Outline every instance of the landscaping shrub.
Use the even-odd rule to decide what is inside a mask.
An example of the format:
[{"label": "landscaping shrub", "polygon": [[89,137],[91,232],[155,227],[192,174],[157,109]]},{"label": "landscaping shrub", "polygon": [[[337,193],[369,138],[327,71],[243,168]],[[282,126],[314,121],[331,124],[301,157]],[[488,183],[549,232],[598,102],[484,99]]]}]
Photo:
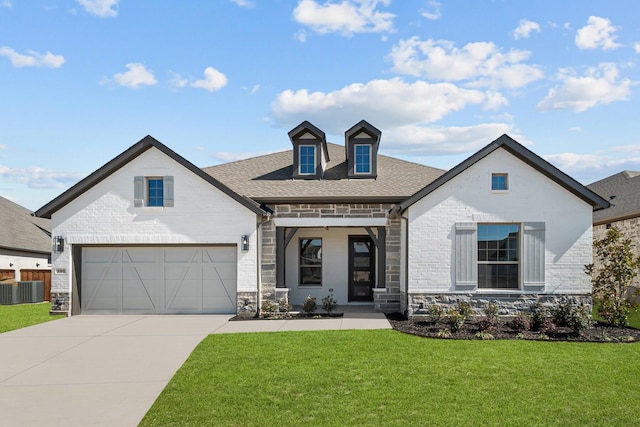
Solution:
[{"label": "landscaping shrub", "polygon": [[302,309],[305,313],[310,314],[312,313],[317,309],[316,298],[309,295],[308,295],[303,302],[302,307]]},{"label": "landscaping shrub", "polygon": [[567,326],[571,328],[574,332],[579,333],[591,327],[592,325],[592,321],[590,312],[587,306],[576,306],[573,307],[567,320]]},{"label": "landscaping shrub", "polygon": [[330,294],[322,299],[322,306],[324,310],[328,313],[330,313],[337,308],[338,304],[337,305],[337,300],[333,298],[333,294]]},{"label": "landscaping shrub", "polygon": [[516,331],[523,332],[527,331],[531,329],[531,322],[529,316],[523,313],[517,315],[509,322],[509,326]]},{"label": "landscaping shrub", "polygon": [[549,318],[549,310],[544,305],[540,303],[536,303],[531,307],[530,312],[531,325],[531,329],[536,330],[542,330],[545,323]]},{"label": "landscaping shrub", "polygon": [[442,307],[436,304],[433,304],[428,307],[428,313],[432,321],[437,322],[441,320],[443,315],[443,311]]},{"label": "landscaping shrub", "polygon": [[444,319],[445,323],[449,325],[451,332],[456,332],[460,330],[464,324],[466,320],[465,316],[461,313],[459,309],[453,307],[447,310],[446,315]]},{"label": "landscaping shrub", "polygon": [[279,311],[283,313],[289,313],[292,307],[288,302],[287,298],[285,297],[284,297],[280,299],[279,304]]},{"label": "landscaping shrub", "polygon": [[573,310],[574,306],[570,300],[566,299],[561,302],[555,306],[551,309],[551,315],[555,324],[560,327],[567,326]]},{"label": "landscaping shrub", "polygon": [[458,312],[463,316],[465,321],[469,320],[473,316],[473,312],[471,303],[466,301],[459,301],[458,304]]},{"label": "landscaping shrub", "polygon": [[275,312],[277,308],[276,304],[272,301],[267,299],[262,302],[261,308],[262,312],[268,314],[273,313]]},{"label": "landscaping shrub", "polygon": [[485,315],[489,318],[493,318],[493,319],[497,320],[499,315],[499,309],[496,303],[488,303],[484,310]]}]

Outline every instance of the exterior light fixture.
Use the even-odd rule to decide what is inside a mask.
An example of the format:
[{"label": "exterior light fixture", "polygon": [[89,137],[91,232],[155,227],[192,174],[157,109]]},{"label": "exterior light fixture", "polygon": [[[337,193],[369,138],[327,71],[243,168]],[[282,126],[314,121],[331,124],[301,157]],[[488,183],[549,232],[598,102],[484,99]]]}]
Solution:
[{"label": "exterior light fixture", "polygon": [[249,248],[249,236],[247,235],[242,235],[241,238],[241,251],[244,252],[248,252]]},{"label": "exterior light fixture", "polygon": [[53,245],[53,249],[55,253],[60,253],[64,252],[64,238],[61,236],[55,236],[53,240],[54,244]]}]

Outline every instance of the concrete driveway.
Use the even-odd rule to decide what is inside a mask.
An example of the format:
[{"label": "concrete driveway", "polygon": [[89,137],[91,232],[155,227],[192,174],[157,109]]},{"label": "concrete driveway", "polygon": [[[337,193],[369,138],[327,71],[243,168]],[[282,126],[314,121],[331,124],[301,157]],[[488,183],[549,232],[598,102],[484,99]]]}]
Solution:
[{"label": "concrete driveway", "polygon": [[18,330],[0,334],[0,426],[136,426],[143,417],[171,378],[201,340],[210,333],[217,333],[333,329],[369,329],[390,328],[383,315],[349,316],[345,313],[345,318],[306,320],[262,320],[228,322],[229,316],[222,315],[176,316],[74,316]]}]

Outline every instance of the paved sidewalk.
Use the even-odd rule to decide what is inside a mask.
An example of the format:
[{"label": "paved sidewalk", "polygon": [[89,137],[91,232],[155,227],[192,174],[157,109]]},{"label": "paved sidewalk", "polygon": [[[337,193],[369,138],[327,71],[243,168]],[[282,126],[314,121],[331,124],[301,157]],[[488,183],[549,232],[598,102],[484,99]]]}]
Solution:
[{"label": "paved sidewalk", "polygon": [[0,426],[136,426],[175,373],[202,339],[212,333],[262,332],[275,331],[338,329],[382,329],[391,328],[384,315],[369,313],[345,313],[345,317],[324,319],[228,321],[231,316],[75,316],[0,334]]}]

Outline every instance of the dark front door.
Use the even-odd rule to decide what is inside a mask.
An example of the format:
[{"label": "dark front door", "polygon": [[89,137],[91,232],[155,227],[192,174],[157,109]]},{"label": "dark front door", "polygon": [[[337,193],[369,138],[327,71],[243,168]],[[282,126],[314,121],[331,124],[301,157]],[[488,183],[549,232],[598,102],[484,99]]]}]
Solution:
[{"label": "dark front door", "polygon": [[375,248],[373,242],[369,236],[349,236],[349,302],[362,301],[373,301],[373,293],[372,289],[375,285]]}]

